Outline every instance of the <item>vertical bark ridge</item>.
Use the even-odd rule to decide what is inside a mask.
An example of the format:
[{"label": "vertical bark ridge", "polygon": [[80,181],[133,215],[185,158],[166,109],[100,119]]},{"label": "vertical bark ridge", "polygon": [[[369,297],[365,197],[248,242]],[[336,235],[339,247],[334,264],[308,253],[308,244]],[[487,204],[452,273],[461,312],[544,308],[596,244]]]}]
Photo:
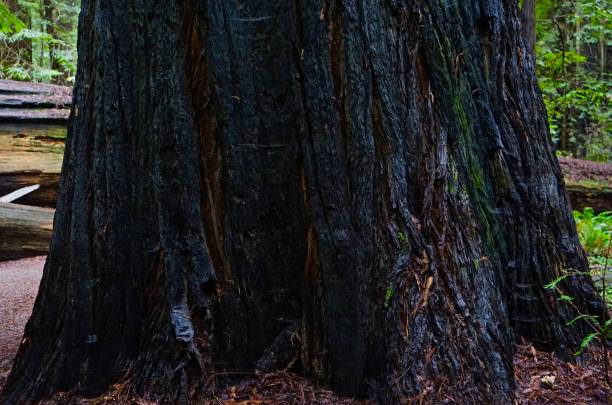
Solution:
[{"label": "vertical bark ridge", "polygon": [[200,5],[199,14],[202,27],[206,32],[203,37],[204,53],[209,60],[208,79],[213,115],[209,120],[215,123],[214,141],[219,147],[221,162],[215,163],[207,157],[205,166],[217,164],[220,181],[219,191],[222,196],[223,250],[226,272],[220,284],[217,364],[223,368],[243,370],[251,368],[280,332],[301,318],[301,291],[304,278],[303,269],[306,253],[305,230],[301,189],[296,107],[297,94],[292,91],[291,84],[297,73],[293,60],[293,24],[289,24],[292,9],[290,3],[251,2],[242,4],[238,2],[205,2]]}]

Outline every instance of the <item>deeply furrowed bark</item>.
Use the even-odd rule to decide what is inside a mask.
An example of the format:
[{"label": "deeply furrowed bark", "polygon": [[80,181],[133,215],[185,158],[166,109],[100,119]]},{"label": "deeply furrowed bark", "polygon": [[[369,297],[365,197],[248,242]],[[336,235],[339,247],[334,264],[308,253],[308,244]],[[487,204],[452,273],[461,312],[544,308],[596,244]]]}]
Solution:
[{"label": "deeply furrowed bark", "polygon": [[[420,395],[435,403],[449,392],[473,403],[512,403],[512,341],[521,336],[561,353],[576,346],[585,326],[564,327],[577,312],[542,287],[566,269],[585,270],[586,261],[577,239],[559,167],[549,145],[545,112],[537,89],[531,60],[526,58],[516,2],[495,0],[451,2],[351,1],[136,1],[132,2],[84,0],[79,32],[79,67],[53,240],[39,295],[12,372],[2,395],[3,400],[28,403],[66,389],[93,396],[125,377],[137,393],[149,393],[163,402],[185,402],[211,394],[217,372],[249,370],[298,323],[301,371],[342,393],[371,397],[392,404]],[[582,312],[594,311],[599,305],[587,278],[568,278],[562,287]]]}]

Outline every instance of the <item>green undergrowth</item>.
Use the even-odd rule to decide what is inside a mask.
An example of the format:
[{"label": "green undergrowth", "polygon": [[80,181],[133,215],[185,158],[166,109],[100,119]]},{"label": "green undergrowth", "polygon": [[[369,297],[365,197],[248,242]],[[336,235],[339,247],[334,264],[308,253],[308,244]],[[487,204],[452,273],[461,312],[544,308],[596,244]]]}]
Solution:
[{"label": "green undergrowth", "polygon": [[574,211],[574,217],[580,241],[588,254],[592,257],[606,257],[609,253],[609,245],[612,232],[612,211],[608,211],[599,213],[595,213],[592,208],[585,208],[583,212],[578,211]]},{"label": "green undergrowth", "polygon": [[[612,274],[610,270],[610,256],[612,236],[612,211],[596,213],[592,208],[585,208],[583,212],[573,211],[580,242],[588,255],[590,269],[586,273],[570,269],[564,270],[562,274],[544,287],[556,291],[558,295],[557,299],[573,307],[574,297],[564,294],[561,282],[567,278],[583,275],[591,275],[597,289],[609,311],[612,307]],[[572,326],[578,321],[582,321],[589,325],[590,332],[583,338],[579,348],[575,354],[580,356],[593,342],[598,341],[604,344],[609,338],[612,331],[612,320],[600,315],[582,313],[574,306],[578,313],[576,317],[567,323],[567,326]]]},{"label": "green undergrowth", "polygon": [[574,217],[576,224],[580,241],[582,245],[587,253],[592,276],[595,282],[597,289],[601,292],[605,286],[604,296],[608,305],[612,305],[612,272],[610,268],[612,265],[612,260],[610,248],[612,233],[612,211],[597,213],[591,208],[585,208],[583,212],[578,211],[574,211]]}]

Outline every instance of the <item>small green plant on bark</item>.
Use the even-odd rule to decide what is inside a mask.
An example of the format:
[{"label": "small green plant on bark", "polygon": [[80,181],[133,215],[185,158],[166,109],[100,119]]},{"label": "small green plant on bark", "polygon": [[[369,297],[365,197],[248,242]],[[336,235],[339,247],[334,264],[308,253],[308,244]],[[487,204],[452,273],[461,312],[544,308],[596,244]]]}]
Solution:
[{"label": "small green plant on bark", "polygon": [[384,308],[387,309],[389,308],[390,302],[394,294],[394,291],[392,285],[389,285],[385,292],[385,295]]},{"label": "small green plant on bark", "polygon": [[401,231],[396,234],[396,239],[401,251],[406,251],[409,247],[409,242],[407,236]]}]

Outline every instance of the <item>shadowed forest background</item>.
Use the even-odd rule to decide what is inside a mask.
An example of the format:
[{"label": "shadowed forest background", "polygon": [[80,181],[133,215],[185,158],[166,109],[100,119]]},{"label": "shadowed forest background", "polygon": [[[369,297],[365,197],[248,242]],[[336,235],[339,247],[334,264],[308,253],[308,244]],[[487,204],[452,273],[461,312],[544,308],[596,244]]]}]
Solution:
[{"label": "shadowed forest background", "polygon": [[[580,328],[579,343],[569,358],[552,354],[536,341],[517,341],[514,362],[515,395],[521,404],[596,402],[609,400],[609,343],[612,324],[608,316],[612,301],[611,243],[612,239],[612,124],[609,108],[612,60],[612,11],[607,0],[522,0],[521,25],[528,55],[519,55],[519,59],[533,57],[538,83],[548,116],[549,134],[562,171],[580,241],[587,254],[588,272],[567,268],[559,275],[546,280],[544,288],[550,300],[569,307],[575,314],[564,321],[563,329]],[[36,214],[45,228],[28,247],[28,254],[0,253],[0,282],[3,268],[11,285],[24,284],[17,275],[13,280],[9,260],[36,255],[46,255],[65,142],[71,89],[75,84],[77,69],[77,32],[81,2],[76,0],[3,0],[0,4],[0,81],[0,103],[0,134],[0,193],[0,197],[21,186],[37,183],[41,188],[14,201],[40,210]],[[312,385],[312,381],[287,372],[296,361],[297,357],[281,360],[288,364],[283,372],[253,375],[218,394],[223,404],[292,402],[303,403],[354,403]],[[604,312],[596,315],[584,312],[582,299],[564,290],[564,283],[584,276],[592,277],[596,291],[605,304]],[[13,114],[16,109],[7,95],[17,88],[8,81],[44,83],[55,86],[24,87],[24,92],[43,96],[36,108],[31,109],[30,100],[20,101],[25,106],[23,118]],[[409,232],[393,228],[394,235],[390,243],[402,258],[416,243]],[[386,290],[377,299],[383,312],[399,308],[397,292],[390,282],[377,280]],[[0,392],[10,370],[12,358],[19,342],[15,341],[9,350],[0,350]],[[114,384],[106,399],[123,401],[133,394]],[[490,265],[487,254],[471,260],[466,266],[478,271]],[[7,307],[20,295],[33,294],[20,287],[0,299]],[[310,255],[322,254],[311,248],[314,231],[308,230],[307,263],[315,261]],[[281,338],[296,339],[298,329],[294,326],[283,331],[272,346]],[[24,273],[42,264],[40,257],[23,261]],[[426,276],[418,286],[427,298],[433,278]],[[0,229],[14,229],[1,219],[11,207],[0,205]],[[11,318],[9,329],[20,332],[24,321]],[[205,93],[205,85],[190,77],[189,86]],[[46,120],[35,118],[39,106],[48,107]],[[311,375],[319,373],[316,360],[309,367],[304,360],[304,367]],[[385,112],[373,108],[372,119],[375,124]],[[426,305],[418,298],[413,316]],[[424,394],[430,395],[437,387],[425,384]],[[500,212],[484,213],[485,223]],[[454,63],[461,67],[463,54],[454,57]],[[0,246],[14,248],[0,236]],[[331,332],[345,339],[346,330],[336,331]],[[315,349],[324,352],[316,343],[317,336],[311,336]],[[482,183],[482,174],[476,170],[476,183]],[[225,258],[212,256],[215,266]],[[259,22],[255,17],[241,20],[248,23]],[[274,362],[265,356],[256,363]],[[454,167],[456,184],[461,171]],[[448,193],[456,193],[456,186],[451,184]],[[188,54],[189,62],[198,61],[194,55]],[[467,114],[460,109],[460,118],[467,120]],[[32,153],[25,160],[17,153]],[[543,227],[551,220],[549,216],[542,219]],[[351,245],[345,252],[359,251]],[[214,217],[215,213],[206,211],[206,216]],[[279,241],[288,236],[278,233]],[[321,9],[321,21],[327,18]],[[526,296],[525,303],[536,298]],[[54,399],[62,404],[62,395]],[[312,312],[319,310],[315,301]],[[340,74],[333,70],[335,81]],[[507,267],[517,266],[512,260]],[[490,28],[479,26],[483,32]]]}]

